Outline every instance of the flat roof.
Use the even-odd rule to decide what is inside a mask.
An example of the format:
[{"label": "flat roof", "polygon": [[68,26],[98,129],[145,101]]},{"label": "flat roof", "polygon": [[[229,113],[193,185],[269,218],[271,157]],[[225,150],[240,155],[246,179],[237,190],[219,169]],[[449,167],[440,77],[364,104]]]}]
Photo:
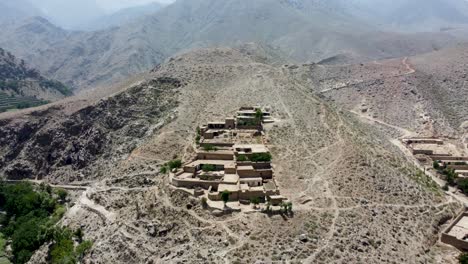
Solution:
[{"label": "flat roof", "polygon": [[198,154],[225,154],[234,155],[234,151],[230,150],[225,150],[221,149],[210,151],[206,151],[202,149],[197,151]]},{"label": "flat roof", "polygon": [[281,195],[273,195],[269,197],[272,199],[278,200],[281,199],[285,199],[285,197]]},{"label": "flat roof", "polygon": [[236,192],[240,190],[240,188],[239,184],[226,184],[220,183],[218,187],[218,192],[222,192],[228,190],[226,191],[232,192]]},{"label": "flat roof", "polygon": [[223,124],[224,126],[225,122],[226,121],[211,121],[213,122],[208,122],[208,124]]},{"label": "flat roof", "polygon": [[266,182],[264,185],[265,190],[275,190],[277,189],[276,184],[272,181],[268,181],[270,182]]},{"label": "flat roof", "polygon": [[262,181],[264,180],[260,177],[257,177],[253,178],[243,178],[239,180],[242,182],[253,182]]},{"label": "flat roof", "polygon": [[245,166],[238,166],[237,168],[238,172],[239,170],[243,171],[247,171],[254,170],[253,166],[249,165]]},{"label": "flat roof", "polygon": [[468,234],[468,218],[467,216],[463,216],[452,228],[449,232],[449,235],[455,236],[458,239],[462,240],[464,236]]},{"label": "flat roof", "polygon": [[251,149],[253,153],[264,153],[268,152],[268,150],[266,146],[262,144],[236,144],[232,147],[235,149]]},{"label": "flat roof", "polygon": [[193,173],[183,172],[185,173],[179,174],[181,175],[176,176],[176,178],[181,179],[186,179],[193,178]]},{"label": "flat roof", "polygon": [[223,181],[225,183],[229,183],[233,184],[234,182],[234,184],[238,182],[239,180],[239,176],[236,174],[225,174]]},{"label": "flat roof", "polygon": [[193,162],[186,165],[187,166],[197,166],[202,164],[217,165],[222,165],[227,166],[235,163],[231,160],[197,160]]}]

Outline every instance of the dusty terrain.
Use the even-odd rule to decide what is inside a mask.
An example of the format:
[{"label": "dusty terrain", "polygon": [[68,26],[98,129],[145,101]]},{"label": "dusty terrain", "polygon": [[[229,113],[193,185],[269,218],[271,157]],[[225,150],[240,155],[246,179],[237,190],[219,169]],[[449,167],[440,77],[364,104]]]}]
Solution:
[{"label": "dusty terrain", "polygon": [[[299,66],[278,67],[267,64],[257,56],[233,49],[207,49],[180,55],[153,70],[150,80],[86,107],[60,115],[60,109],[33,111],[23,115],[3,115],[0,142],[0,169],[4,176],[11,178],[43,176],[48,181],[66,185],[81,185],[85,187],[66,187],[77,190],[75,206],[68,211],[62,223],[73,227],[82,226],[88,239],[95,241],[92,251],[86,258],[87,263],[252,263],[256,262],[329,263],[455,263],[456,250],[438,243],[438,234],[443,224],[461,209],[460,204],[445,196],[429,178],[417,174],[417,170],[390,141],[388,135],[401,135],[402,131],[389,127],[383,132],[361,121],[352,113],[338,109],[313,93],[323,88],[319,82],[313,91],[310,86],[314,81],[298,78]],[[167,176],[158,173],[160,165],[174,157],[187,158],[192,154],[196,125],[232,114],[242,105],[261,105],[270,108],[277,121],[267,132],[277,179],[283,194],[293,201],[294,217],[269,216],[259,213],[248,214],[238,213],[217,218],[202,209],[199,201],[169,187]],[[409,72],[399,60],[389,61],[388,75],[403,75]],[[39,263],[42,255],[39,251],[31,262]]]},{"label": "dusty terrain", "polygon": [[406,131],[425,136],[460,137],[467,130],[462,126],[467,120],[468,111],[466,101],[468,97],[466,62],[468,48],[465,44],[453,48],[418,56],[379,61],[363,64],[334,66],[317,64],[300,66],[291,71],[301,80],[309,83],[308,87],[335,104],[368,118],[378,120]]}]

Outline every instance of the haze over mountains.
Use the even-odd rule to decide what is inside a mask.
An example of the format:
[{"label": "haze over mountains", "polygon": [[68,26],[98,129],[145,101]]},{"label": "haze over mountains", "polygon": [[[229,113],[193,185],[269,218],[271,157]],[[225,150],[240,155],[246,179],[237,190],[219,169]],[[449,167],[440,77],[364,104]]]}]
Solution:
[{"label": "haze over mountains", "polygon": [[[151,15],[145,14],[136,21],[127,23],[113,22],[109,24],[121,26],[93,32],[67,32],[42,19],[22,20],[4,27],[0,32],[0,45],[10,50],[16,55],[29,61],[48,76],[61,80],[76,88],[83,88],[125,79],[130,75],[147,70],[180,51],[192,48],[216,45],[234,45],[249,42],[263,43],[281,51],[288,58],[297,62],[318,61],[340,54],[345,62],[355,62],[410,55],[436,50],[467,38],[465,34],[453,34],[449,31],[440,32],[440,28],[464,28],[468,12],[467,2],[462,0],[441,1],[435,0],[418,2],[401,0],[392,4],[390,9],[383,1],[374,2],[361,0],[351,1],[335,0],[329,1],[307,0],[262,0],[254,1],[232,0],[226,1],[204,0],[179,0]],[[138,18],[130,12],[118,18],[125,21],[125,17]],[[405,33],[389,32],[401,28],[412,31]],[[423,12],[415,12],[423,8]]]}]

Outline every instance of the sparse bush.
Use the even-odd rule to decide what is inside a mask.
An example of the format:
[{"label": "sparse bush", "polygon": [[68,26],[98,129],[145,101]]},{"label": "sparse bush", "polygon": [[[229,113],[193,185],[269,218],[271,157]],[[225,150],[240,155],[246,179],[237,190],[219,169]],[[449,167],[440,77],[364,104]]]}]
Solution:
[{"label": "sparse bush", "polygon": [[443,191],[449,191],[449,185],[447,184],[445,184],[442,188]]},{"label": "sparse bush", "polygon": [[170,170],[181,168],[182,164],[182,161],[178,159],[174,160],[173,160],[167,163],[168,166]]},{"label": "sparse bush", "polygon": [[202,197],[201,200],[202,207],[205,208],[208,206],[207,202],[207,198],[206,197]]}]

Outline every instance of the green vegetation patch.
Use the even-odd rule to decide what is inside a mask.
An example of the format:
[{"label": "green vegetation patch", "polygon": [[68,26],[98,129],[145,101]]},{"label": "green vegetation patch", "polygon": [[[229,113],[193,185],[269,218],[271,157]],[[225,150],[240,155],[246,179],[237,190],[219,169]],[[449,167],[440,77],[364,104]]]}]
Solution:
[{"label": "green vegetation patch", "polygon": [[216,166],[214,165],[209,164],[206,164],[202,165],[201,169],[206,172],[216,171]]},{"label": "green vegetation patch", "polygon": [[[25,182],[16,184],[9,184],[1,182],[0,185],[0,209],[6,213],[2,218],[0,232],[2,236],[11,240],[12,255],[11,260],[14,263],[26,263],[38,248],[39,249],[44,243],[53,242],[49,252],[51,263],[75,263],[80,259],[77,251],[81,244],[86,241],[78,241],[79,245],[75,250],[73,240],[73,235],[67,235],[72,232],[69,229],[60,227],[55,224],[62,218],[66,210],[63,204],[67,195],[64,190],[52,190],[49,185],[42,184],[38,186]],[[81,252],[81,256],[85,253]]]},{"label": "green vegetation patch", "polygon": [[0,93],[0,112],[4,112],[8,110],[15,109],[22,109],[39,106],[42,105],[49,103],[48,101],[40,100],[33,97],[21,97],[11,96],[5,93],[1,92]]},{"label": "green vegetation patch", "polygon": [[251,155],[249,159],[253,162],[270,162],[272,159],[272,155],[269,153],[255,153]]}]

